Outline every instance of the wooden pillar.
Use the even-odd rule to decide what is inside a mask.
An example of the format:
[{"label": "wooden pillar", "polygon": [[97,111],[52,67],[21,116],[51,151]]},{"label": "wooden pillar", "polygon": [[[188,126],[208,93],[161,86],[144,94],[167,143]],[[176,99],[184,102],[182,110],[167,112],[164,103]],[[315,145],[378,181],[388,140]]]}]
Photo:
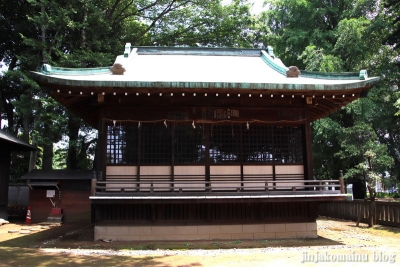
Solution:
[{"label": "wooden pillar", "polygon": [[174,141],[175,137],[175,124],[172,124],[172,126],[169,130],[171,131],[171,141],[170,139],[171,145],[171,167],[170,171],[171,175],[170,174],[170,179],[172,183],[170,184],[171,188],[171,191],[174,191],[174,183],[175,177],[174,179],[175,174],[174,170],[175,158],[174,159],[175,151],[175,145]]},{"label": "wooden pillar", "polygon": [[305,166],[304,164],[305,171],[305,179],[308,180],[313,180],[313,172],[312,151],[312,141],[311,124],[310,119],[309,112],[308,108],[305,108],[304,112],[305,112],[304,134],[305,144]]},{"label": "wooden pillar", "polygon": [[107,135],[106,131],[107,131],[105,123],[103,120],[103,113],[101,110],[100,113],[98,123],[98,141],[96,149],[96,165],[97,179],[101,181],[105,180],[106,170],[106,135]]},{"label": "wooden pillar", "polygon": [[208,183],[210,180],[210,157],[209,153],[210,147],[210,139],[211,129],[210,124],[205,124],[205,163],[205,179]]},{"label": "wooden pillar", "polygon": [[[137,182],[140,182],[141,172],[141,148],[142,140],[141,142],[142,136],[142,124],[140,127],[138,124],[138,139],[137,148],[138,146],[137,155],[137,174],[136,172],[137,177],[136,178]],[[139,184],[137,184],[138,189],[139,191]]]},{"label": "wooden pillar", "polygon": [[8,213],[7,209],[8,205],[8,191],[9,185],[10,167],[10,163],[11,159],[10,152],[8,149],[3,149],[0,153],[0,218],[7,220],[8,220]]},{"label": "wooden pillar", "polygon": [[243,132],[243,127],[238,128],[240,129],[240,165],[241,183],[242,188],[244,185],[243,180],[244,182],[244,169],[243,165],[244,159],[244,151],[243,147],[244,145],[243,140],[244,136],[242,135],[247,134],[248,134],[245,129]]},{"label": "wooden pillar", "polygon": [[[270,131],[272,143],[272,162],[272,169],[273,181],[277,180],[276,179],[276,163],[275,158],[276,160],[275,145],[275,126],[271,126],[273,127],[270,127]],[[274,186],[276,186],[276,183],[273,183],[273,187]],[[274,187],[274,191],[276,188]]]}]

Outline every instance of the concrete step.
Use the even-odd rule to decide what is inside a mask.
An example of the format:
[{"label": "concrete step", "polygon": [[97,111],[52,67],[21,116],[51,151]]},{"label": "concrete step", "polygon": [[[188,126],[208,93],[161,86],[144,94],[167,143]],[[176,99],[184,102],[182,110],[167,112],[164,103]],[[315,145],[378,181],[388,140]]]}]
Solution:
[{"label": "concrete step", "polygon": [[50,214],[47,219],[47,222],[51,222],[60,223],[63,221],[63,216],[65,215],[61,214]]}]

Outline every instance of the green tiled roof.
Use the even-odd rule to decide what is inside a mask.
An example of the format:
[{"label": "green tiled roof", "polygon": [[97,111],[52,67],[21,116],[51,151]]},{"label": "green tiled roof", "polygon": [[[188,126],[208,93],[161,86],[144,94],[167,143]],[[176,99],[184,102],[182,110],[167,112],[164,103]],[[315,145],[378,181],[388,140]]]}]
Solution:
[{"label": "green tiled roof", "polygon": [[53,75],[57,74],[64,75],[80,75],[101,74],[110,73],[110,67],[89,68],[68,68],[51,66],[47,64],[43,64],[41,68],[41,73],[48,75]]},{"label": "green tiled roof", "polygon": [[35,79],[49,83],[71,86],[94,87],[139,88],[190,88],[257,89],[264,90],[268,89],[299,90],[339,90],[365,87],[375,84],[380,78],[369,78],[365,70],[358,73],[329,73],[301,71],[299,78],[292,78],[286,77],[287,67],[277,58],[273,54],[273,50],[269,47],[268,52],[260,49],[231,49],[176,47],[131,47],[127,44],[123,55],[117,57],[115,63],[121,64],[126,70],[123,75],[113,75],[109,67],[77,69],[65,68],[43,65],[40,73],[32,72]]},{"label": "green tiled roof", "polygon": [[356,72],[339,72],[341,73],[326,72],[308,71],[302,70],[300,75],[303,77],[321,79],[325,79],[344,80],[355,80],[360,79],[360,73]]}]

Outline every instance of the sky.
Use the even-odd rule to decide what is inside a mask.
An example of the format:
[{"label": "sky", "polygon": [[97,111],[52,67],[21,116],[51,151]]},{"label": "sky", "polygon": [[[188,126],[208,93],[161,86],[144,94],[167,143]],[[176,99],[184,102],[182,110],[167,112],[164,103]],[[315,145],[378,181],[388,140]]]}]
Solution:
[{"label": "sky", "polygon": [[258,14],[265,10],[267,8],[263,7],[263,4],[265,0],[251,0],[248,2],[253,3],[254,3],[253,6],[252,10],[251,10],[254,14]]},{"label": "sky", "polygon": [[[263,8],[263,4],[265,0],[248,0],[249,3],[253,4],[253,6],[251,10],[253,14],[258,14],[267,9],[264,6]],[[234,0],[222,0],[223,5],[224,4],[228,4],[232,2]]]}]

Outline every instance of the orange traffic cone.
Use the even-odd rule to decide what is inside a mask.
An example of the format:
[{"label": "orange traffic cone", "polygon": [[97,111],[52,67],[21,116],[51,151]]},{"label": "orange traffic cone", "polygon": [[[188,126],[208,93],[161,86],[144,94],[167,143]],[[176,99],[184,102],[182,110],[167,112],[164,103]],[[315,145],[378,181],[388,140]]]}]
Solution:
[{"label": "orange traffic cone", "polygon": [[28,206],[26,217],[26,219],[25,223],[31,223],[32,222],[31,217],[31,215],[30,206]]}]

